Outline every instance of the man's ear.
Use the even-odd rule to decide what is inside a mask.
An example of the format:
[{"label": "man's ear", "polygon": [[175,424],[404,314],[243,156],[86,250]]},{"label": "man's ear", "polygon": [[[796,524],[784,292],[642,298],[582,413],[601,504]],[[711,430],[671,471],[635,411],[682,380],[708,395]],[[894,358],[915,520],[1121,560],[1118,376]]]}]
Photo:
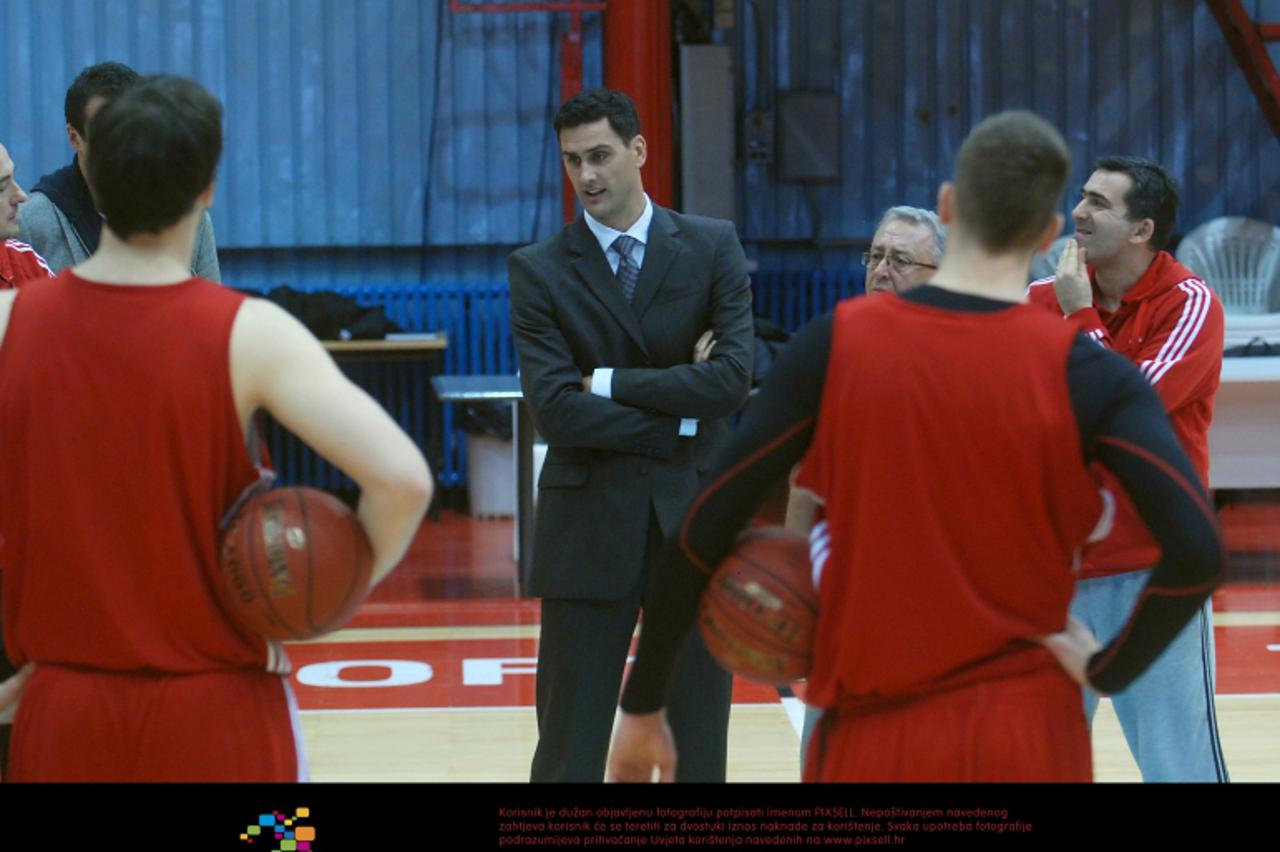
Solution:
[{"label": "man's ear", "polygon": [[629,146],[634,150],[637,160],[637,166],[642,168],[647,158],[647,143],[642,135],[637,134],[632,140]]},{"label": "man's ear", "polygon": [[82,139],[79,133],[71,124],[67,123],[65,127],[66,132],[69,143],[78,156],[81,153]]},{"label": "man's ear", "polygon": [[948,181],[941,184],[938,191],[936,211],[941,222],[949,225],[953,221],[954,215],[954,185]]},{"label": "man's ear", "polygon": [[1140,244],[1148,242],[1151,238],[1154,232],[1154,221],[1150,218],[1146,218],[1135,224],[1136,228],[1130,239],[1131,242]]},{"label": "man's ear", "polygon": [[197,201],[206,209],[212,206],[215,194],[216,182],[216,172],[206,189],[198,196]]}]

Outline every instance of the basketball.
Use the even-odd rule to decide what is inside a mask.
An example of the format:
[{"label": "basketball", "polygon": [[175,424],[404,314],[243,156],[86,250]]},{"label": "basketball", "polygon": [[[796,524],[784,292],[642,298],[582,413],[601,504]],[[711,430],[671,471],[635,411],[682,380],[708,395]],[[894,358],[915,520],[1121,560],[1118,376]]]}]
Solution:
[{"label": "basketball", "polygon": [[817,596],[813,584],[807,537],[795,531],[775,526],[752,529],[742,534],[715,573],[701,600],[699,623],[705,643],[715,659],[732,673],[770,684],[786,684],[806,676],[811,668],[813,635],[817,612]]},{"label": "basketball", "polygon": [[354,614],[369,590],[372,562],[372,547],[355,513],[333,495],[303,486],[270,490],[251,498],[234,518],[223,536],[220,555],[222,581],[218,592],[226,614],[247,630],[273,640],[307,639],[338,629]]}]

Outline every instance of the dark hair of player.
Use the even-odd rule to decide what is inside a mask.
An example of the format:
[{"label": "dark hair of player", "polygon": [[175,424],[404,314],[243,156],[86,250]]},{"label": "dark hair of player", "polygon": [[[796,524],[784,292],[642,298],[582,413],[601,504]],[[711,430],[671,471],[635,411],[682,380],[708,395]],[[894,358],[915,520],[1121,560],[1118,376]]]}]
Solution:
[{"label": "dark hair of player", "polygon": [[179,77],[161,75],[148,77],[103,107],[93,121],[94,132],[87,165],[96,200],[108,226],[122,240],[140,232],[157,233],[173,224],[190,211],[196,199],[213,181],[222,147],[221,104],[198,83]]},{"label": "dark hair of player", "polygon": [[1029,247],[1042,233],[1060,206],[1067,177],[1070,171],[1070,154],[1060,134],[1043,119],[1027,111],[1006,111],[986,119],[973,128],[957,155],[954,178],[956,217],[985,250],[994,253]]},{"label": "dark hair of player", "polygon": [[623,92],[607,89],[595,89],[581,92],[562,104],[554,117],[554,128],[558,136],[563,128],[571,128],[607,119],[611,129],[627,144],[640,132],[639,118],[634,102]]},{"label": "dark hair of player", "polygon": [[1147,244],[1156,252],[1163,248],[1175,223],[1180,199],[1178,183],[1158,163],[1141,157],[1123,156],[1107,156],[1099,159],[1095,167],[1100,170],[1124,173],[1132,179],[1132,185],[1124,198],[1128,222],[1138,222],[1148,218],[1153,221],[1153,230]]},{"label": "dark hair of player", "polygon": [[130,67],[118,62],[109,61],[90,66],[82,70],[68,89],[65,97],[64,108],[66,121],[83,137],[87,134],[84,119],[85,109],[92,97],[100,97],[110,101],[138,82],[141,76]]}]

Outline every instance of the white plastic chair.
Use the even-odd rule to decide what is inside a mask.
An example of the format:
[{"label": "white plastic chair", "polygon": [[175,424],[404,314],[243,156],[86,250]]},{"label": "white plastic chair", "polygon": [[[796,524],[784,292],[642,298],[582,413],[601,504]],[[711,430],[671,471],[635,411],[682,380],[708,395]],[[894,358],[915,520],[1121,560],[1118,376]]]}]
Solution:
[{"label": "white plastic chair", "polygon": [[1272,295],[1277,274],[1280,270],[1280,229],[1268,223],[1241,217],[1225,217],[1212,220],[1194,229],[1184,237],[1176,253],[1179,261],[1203,278],[1218,295],[1227,314],[1262,315],[1272,310]]}]

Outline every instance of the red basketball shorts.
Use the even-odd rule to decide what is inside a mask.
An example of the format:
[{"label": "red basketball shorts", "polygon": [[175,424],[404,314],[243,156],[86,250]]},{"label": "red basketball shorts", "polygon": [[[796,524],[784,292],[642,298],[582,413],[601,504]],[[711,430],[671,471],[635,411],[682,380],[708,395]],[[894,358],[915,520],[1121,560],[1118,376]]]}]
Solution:
[{"label": "red basketball shorts", "polygon": [[1079,686],[1055,665],[1028,673],[977,682],[870,710],[828,710],[811,740],[806,762],[805,781],[846,782],[1086,782],[1092,781],[1091,745]]},{"label": "red basketball shorts", "polygon": [[250,670],[228,670],[186,675],[123,673],[38,664],[24,691],[14,723],[7,781],[238,781],[289,782],[305,780],[305,765],[295,703],[284,677]]}]

